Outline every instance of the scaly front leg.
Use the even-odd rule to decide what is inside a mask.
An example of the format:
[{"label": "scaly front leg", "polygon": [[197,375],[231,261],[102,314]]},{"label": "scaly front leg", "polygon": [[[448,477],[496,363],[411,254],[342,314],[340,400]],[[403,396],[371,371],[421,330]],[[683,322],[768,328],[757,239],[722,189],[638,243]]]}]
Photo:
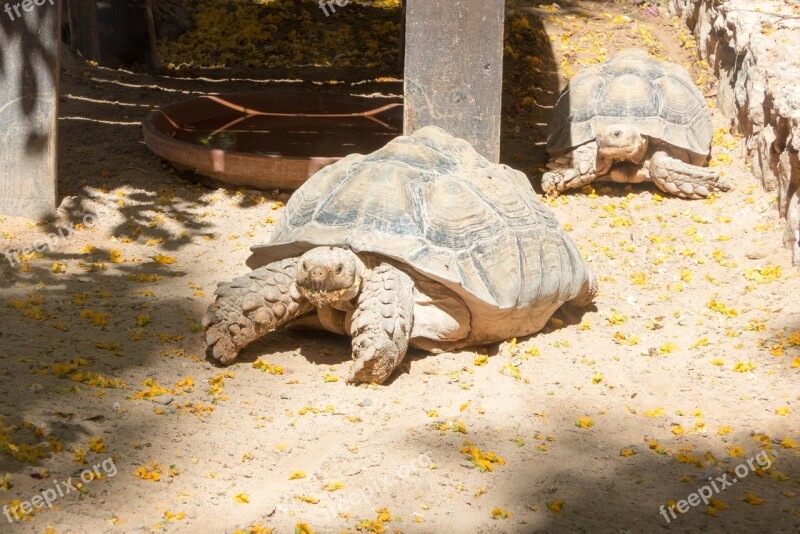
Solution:
[{"label": "scaly front leg", "polygon": [[706,168],[693,165],[672,157],[666,151],[657,151],[651,157],[649,165],[650,177],[657,186],[664,191],[683,198],[692,199],[707,198],[712,191],[728,191],[732,186],[717,173]]},{"label": "scaly front leg", "polygon": [[603,173],[608,171],[604,162],[603,169],[598,168],[597,143],[589,143],[576,148],[569,154],[556,158],[547,164],[551,170],[545,172],[542,177],[542,187],[546,194],[554,196],[563,191],[569,189],[579,188],[590,183]]},{"label": "scaly front leg", "polygon": [[295,284],[295,277],[297,269],[297,258],[289,258],[257,269],[228,283],[220,283],[215,292],[217,299],[208,309],[202,320],[202,324],[206,329],[207,354],[224,363],[232,362],[241,350],[250,343],[290,321],[310,311],[314,308],[300,293]]},{"label": "scaly front leg", "polygon": [[403,359],[408,348],[413,321],[413,283],[409,276],[385,262],[367,273],[358,300],[358,306],[353,315],[351,324],[352,346],[352,355],[355,362],[350,382],[382,383],[388,378]]}]

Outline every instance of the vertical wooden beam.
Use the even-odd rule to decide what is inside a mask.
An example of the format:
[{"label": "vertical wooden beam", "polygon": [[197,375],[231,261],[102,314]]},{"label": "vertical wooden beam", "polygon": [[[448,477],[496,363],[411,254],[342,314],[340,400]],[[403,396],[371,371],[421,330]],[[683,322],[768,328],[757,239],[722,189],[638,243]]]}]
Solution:
[{"label": "vertical wooden beam", "polygon": [[[61,0],[46,0],[40,5],[26,2],[5,4],[12,9],[0,11],[0,30],[3,44],[0,49],[0,141],[0,213],[37,219],[54,212],[57,198],[57,121]],[[13,9],[14,5],[21,7],[18,13]]]},{"label": "vertical wooden beam", "polygon": [[97,60],[103,64],[114,66],[121,64],[139,63],[157,66],[158,62],[153,0],[96,0],[68,0],[68,7],[71,42],[72,48],[80,52],[84,58]]},{"label": "vertical wooden beam", "polygon": [[159,63],[154,13],[153,0],[146,0],[145,5],[145,13],[148,36],[148,45],[150,49],[150,66],[157,67]]},{"label": "vertical wooden beam", "polygon": [[101,63],[113,66],[119,65],[144,64],[155,66],[157,62],[155,31],[152,0],[96,0]]},{"label": "vertical wooden beam", "polygon": [[436,125],[470,142],[478,152],[494,163],[499,161],[502,78],[504,10],[504,0],[406,0],[405,73],[404,133],[409,134],[426,125]]},{"label": "vertical wooden beam", "polygon": [[68,11],[71,47],[82,55],[85,59],[98,60],[100,55],[97,19],[96,0],[68,0]]}]

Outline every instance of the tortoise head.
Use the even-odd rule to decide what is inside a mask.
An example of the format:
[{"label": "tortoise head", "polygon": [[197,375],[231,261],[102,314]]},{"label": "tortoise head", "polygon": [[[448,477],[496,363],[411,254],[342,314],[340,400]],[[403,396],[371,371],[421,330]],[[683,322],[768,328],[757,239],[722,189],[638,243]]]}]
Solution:
[{"label": "tortoise head", "polygon": [[305,297],[316,307],[325,306],[337,302],[350,300],[356,296],[360,290],[364,266],[360,259],[351,251],[345,248],[327,247],[317,247],[306,252],[300,257],[299,268],[296,277],[296,283],[299,291]]},{"label": "tortoise head", "polygon": [[607,159],[618,161],[629,161],[638,164],[642,162],[647,151],[648,145],[648,141],[647,137],[641,135],[639,131],[634,125],[626,124],[618,124],[605,127],[597,132],[596,139],[598,147],[598,156]]}]

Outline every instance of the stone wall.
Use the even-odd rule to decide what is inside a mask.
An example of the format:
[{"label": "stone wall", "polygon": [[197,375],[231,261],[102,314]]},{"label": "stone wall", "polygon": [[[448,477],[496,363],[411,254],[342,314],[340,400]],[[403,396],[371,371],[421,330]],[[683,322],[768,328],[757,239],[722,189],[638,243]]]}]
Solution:
[{"label": "stone wall", "polygon": [[760,179],[766,190],[777,191],[779,213],[786,219],[785,244],[791,248],[794,264],[800,264],[800,162],[797,155],[800,148],[800,7],[795,0],[760,1],[756,0],[669,0],[672,13],[681,18],[694,34],[701,58],[714,68],[719,81],[717,104],[721,111],[731,118],[733,129],[745,136],[747,153],[753,174]]}]

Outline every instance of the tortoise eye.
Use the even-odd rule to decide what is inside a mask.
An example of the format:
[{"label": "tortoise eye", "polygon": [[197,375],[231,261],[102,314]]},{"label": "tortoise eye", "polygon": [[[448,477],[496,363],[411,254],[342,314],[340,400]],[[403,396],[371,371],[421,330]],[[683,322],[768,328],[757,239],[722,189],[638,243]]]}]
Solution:
[{"label": "tortoise eye", "polygon": [[336,271],[336,274],[340,274],[343,270],[343,264],[338,264]]},{"label": "tortoise eye", "polygon": [[308,266],[307,262],[304,261],[302,264],[302,269],[307,271],[308,270]]}]

